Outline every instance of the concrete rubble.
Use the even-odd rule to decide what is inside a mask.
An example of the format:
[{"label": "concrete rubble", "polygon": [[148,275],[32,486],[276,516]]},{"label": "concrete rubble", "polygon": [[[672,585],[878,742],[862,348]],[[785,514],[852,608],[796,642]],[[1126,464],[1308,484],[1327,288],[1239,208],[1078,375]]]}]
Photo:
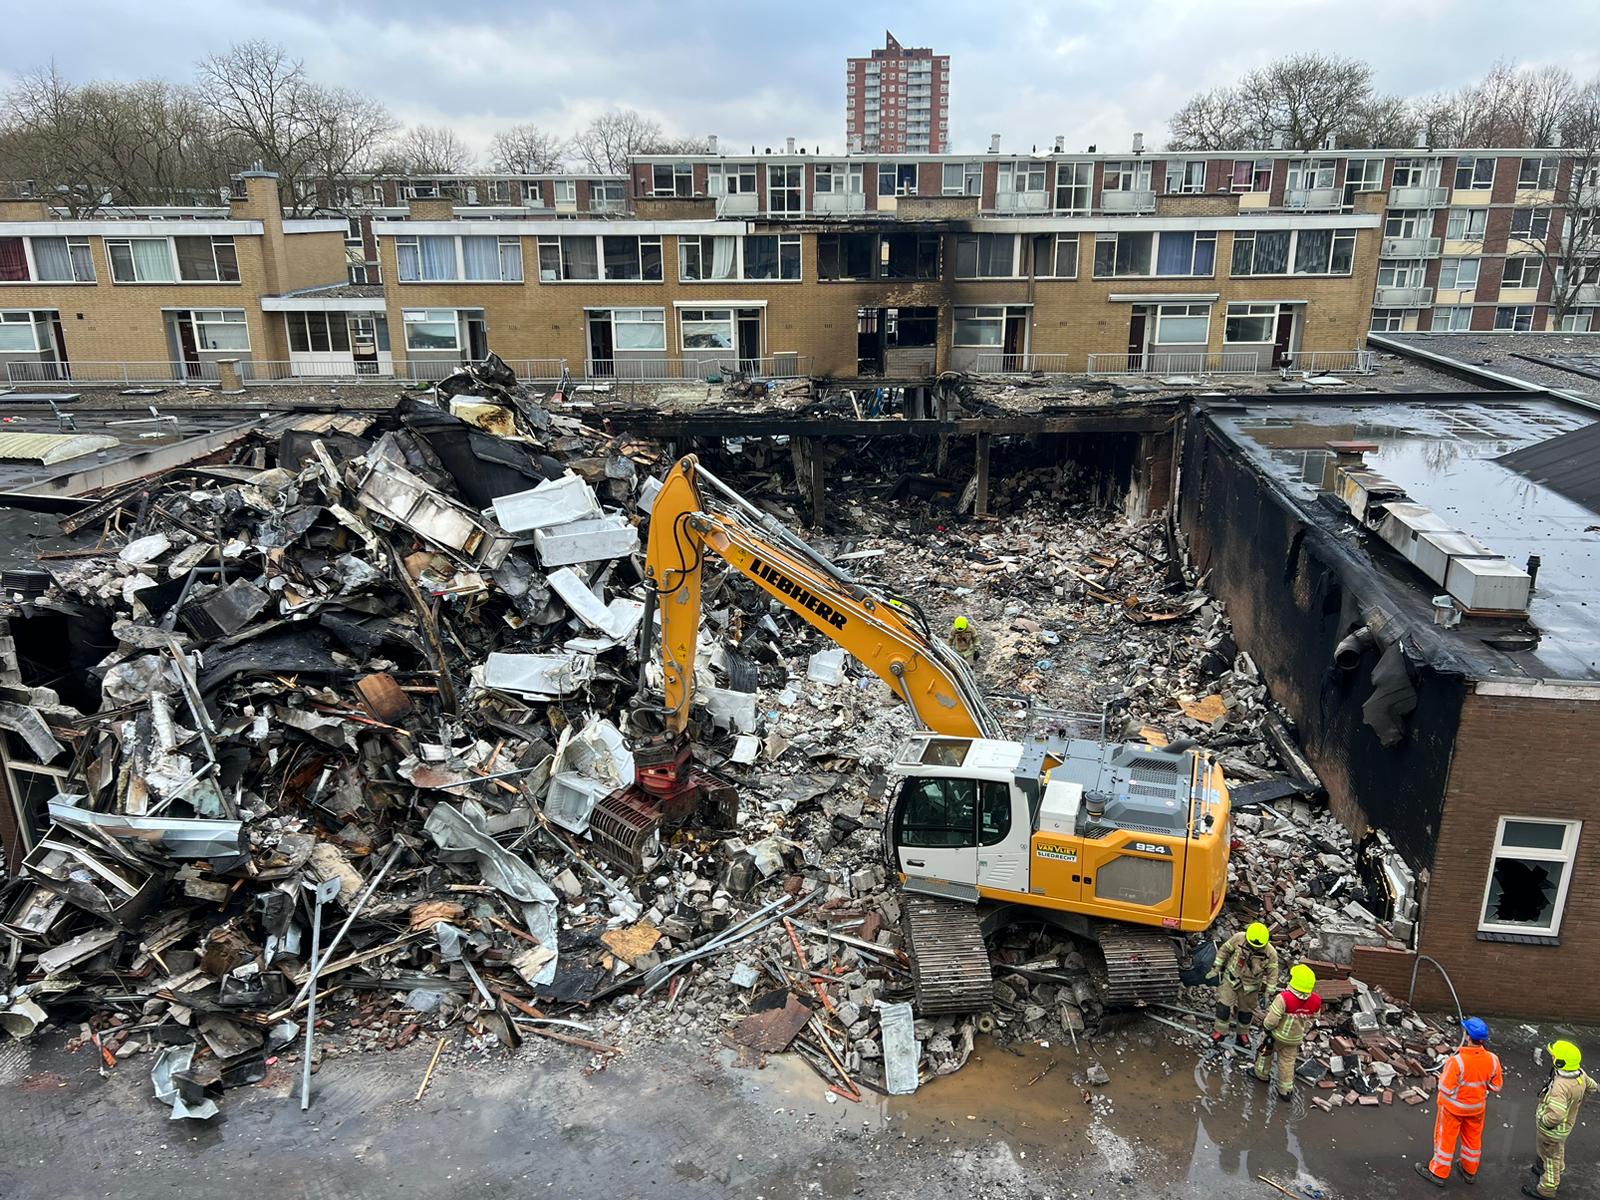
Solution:
[{"label": "concrete rubble", "polygon": [[[231,462],[102,495],[79,523],[87,552],[48,563],[54,584],[39,604],[103,610],[117,645],[98,666],[101,708],[79,713],[46,688],[0,687],[72,769],[45,839],[3,897],[0,1027],[18,1037],[54,1021],[111,1068],[132,1055],[152,1055],[155,1094],[179,1117],[209,1117],[224,1093],[298,1058],[306,994],[319,991],[315,1060],[451,1033],[470,1050],[547,1038],[605,1061],[659,1038],[801,1056],[839,1097],[859,1100],[863,1087],[903,1094],[968,1062],[979,1036],[1089,1044],[1108,1024],[1083,947],[1028,927],[994,939],[994,1007],[965,1018],[914,1019],[896,884],[882,857],[887,762],[912,723],[885,687],[826,640],[717,564],[707,568],[698,759],[741,793],[736,827],[673,832],[630,879],[595,854],[586,836],[595,804],[633,779],[629,716],[639,702],[643,519],[668,461],[663,447],[596,429],[587,402],[536,394],[493,360],[406,400],[357,439],[250,445]],[[1420,1097],[1450,1036],[1349,974],[1355,946],[1406,946],[1414,913],[1395,857],[1380,840],[1356,845],[1274,747],[1287,730],[1255,668],[1159,521],[1125,521],[1061,465],[1022,465],[997,480],[998,519],[966,519],[959,490],[933,486],[885,504],[895,474],[845,473],[823,552],[917,600],[938,624],[966,614],[979,634],[982,681],[1020,729],[1034,709],[1103,713],[1107,737],[1191,737],[1220,756],[1240,803],[1229,902],[1213,938],[1265,919],[1287,960],[1315,962],[1329,1003],[1304,1070],[1319,1108]],[[799,517],[778,466],[788,454],[745,444],[719,469],[783,521]],[[324,920],[322,970],[311,980],[309,886],[332,878],[340,884]],[[1207,940],[1192,938],[1191,1011],[1210,1012]]]}]

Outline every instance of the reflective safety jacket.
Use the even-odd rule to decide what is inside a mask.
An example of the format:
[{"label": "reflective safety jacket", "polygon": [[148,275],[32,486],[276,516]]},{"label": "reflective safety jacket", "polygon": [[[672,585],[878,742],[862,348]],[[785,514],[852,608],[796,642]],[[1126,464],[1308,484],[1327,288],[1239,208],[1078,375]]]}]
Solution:
[{"label": "reflective safety jacket", "polygon": [[1266,1030],[1270,1031],[1276,1041],[1296,1045],[1303,1042],[1321,1006],[1321,997],[1314,993],[1304,1000],[1286,988],[1273,998],[1263,1023]]},{"label": "reflective safety jacket", "polygon": [[1590,1093],[1600,1089],[1594,1080],[1581,1070],[1555,1072],[1541,1094],[1536,1109],[1536,1122],[1541,1132],[1553,1139],[1564,1142],[1576,1124],[1578,1111],[1585,1097]]},{"label": "reflective safety jacket", "polygon": [[1248,992],[1270,991],[1279,988],[1280,970],[1277,950],[1270,943],[1259,952],[1251,951],[1244,932],[1237,932],[1224,943],[1219,954],[1222,978],[1237,990]]},{"label": "reflective safety jacket", "polygon": [[1488,1092],[1498,1093],[1503,1085],[1502,1067],[1497,1055],[1482,1046],[1468,1043],[1447,1059],[1438,1080],[1439,1103],[1450,1112],[1462,1116],[1475,1116],[1485,1112]]}]

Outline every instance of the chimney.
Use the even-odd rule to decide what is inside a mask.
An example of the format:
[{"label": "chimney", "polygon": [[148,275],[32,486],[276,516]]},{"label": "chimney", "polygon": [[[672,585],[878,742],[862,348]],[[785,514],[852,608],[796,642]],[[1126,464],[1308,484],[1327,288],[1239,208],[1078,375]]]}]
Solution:
[{"label": "chimney", "polygon": [[998,154],[1000,150],[1001,138],[1001,134],[996,133],[991,135],[989,153],[994,154]]},{"label": "chimney", "polygon": [[1326,150],[1335,150],[1337,147],[1337,135],[1330,133],[1324,138],[1323,148]]},{"label": "chimney", "polygon": [[1057,154],[1063,153],[1064,149],[1064,135],[1057,135],[1054,140],[1053,152]]},{"label": "chimney", "polygon": [[851,134],[849,141],[849,147],[848,152],[854,154],[858,154],[863,152],[863,135],[859,134]]},{"label": "chimney", "polygon": [[791,136],[786,138],[786,153],[791,156],[795,154],[796,150],[796,139]]},{"label": "chimney", "polygon": [[1144,140],[1142,132],[1134,132],[1132,139],[1132,153],[1138,155],[1144,153]]},{"label": "chimney", "polygon": [[1285,148],[1285,134],[1280,131],[1273,133],[1270,139],[1270,148],[1276,150],[1281,150]]},{"label": "chimney", "polygon": [[709,154],[716,155],[719,153],[718,144],[718,134],[712,134],[707,136],[706,140]]}]

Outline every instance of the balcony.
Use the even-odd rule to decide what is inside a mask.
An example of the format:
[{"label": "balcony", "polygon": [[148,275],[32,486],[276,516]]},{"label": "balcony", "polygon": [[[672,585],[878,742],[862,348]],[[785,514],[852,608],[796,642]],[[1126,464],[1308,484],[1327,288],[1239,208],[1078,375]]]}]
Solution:
[{"label": "balcony", "polygon": [[1380,257],[1411,258],[1436,258],[1441,252],[1441,239],[1430,237],[1396,237],[1381,239]]},{"label": "balcony", "polygon": [[1380,286],[1376,288],[1375,304],[1380,307],[1426,307],[1432,305],[1433,289],[1426,287],[1394,286]]},{"label": "balcony", "polygon": [[759,213],[758,194],[751,192],[717,196],[716,213],[718,217],[733,216],[750,216]]},{"label": "balcony", "polygon": [[1109,190],[1102,192],[1100,211],[1108,213],[1146,213],[1155,211],[1156,197],[1154,190]]},{"label": "balcony", "polygon": [[627,201],[623,198],[592,198],[590,202],[590,212],[604,214],[622,214],[627,212]]},{"label": "balcony", "polygon": [[1337,188],[1302,188],[1291,190],[1285,193],[1284,207],[1294,209],[1322,209],[1337,208],[1341,206],[1341,191]]},{"label": "balcony", "polygon": [[995,211],[1003,213],[1040,213],[1049,211],[1049,193],[1041,191],[1000,191],[996,194]]},{"label": "balcony", "polygon": [[1399,186],[1391,188],[1388,203],[1390,207],[1409,209],[1443,207],[1449,203],[1449,189],[1438,186]]},{"label": "balcony", "polygon": [[861,213],[866,211],[864,194],[858,193],[812,193],[812,212],[822,215]]}]

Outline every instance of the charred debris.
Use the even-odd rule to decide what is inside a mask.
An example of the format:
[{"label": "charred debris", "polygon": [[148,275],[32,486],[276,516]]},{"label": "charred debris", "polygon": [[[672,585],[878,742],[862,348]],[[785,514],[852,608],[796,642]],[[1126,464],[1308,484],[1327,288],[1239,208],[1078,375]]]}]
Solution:
[{"label": "charred debris", "polygon": [[[45,613],[95,632],[72,650],[28,649],[24,659],[93,654],[52,688],[25,681],[14,644],[0,676],[0,725],[64,774],[41,837],[3,893],[0,1027],[17,1038],[54,1023],[108,1072],[146,1055],[155,1096],[178,1118],[212,1116],[226,1088],[262,1080],[277,1065],[434,1039],[471,1054],[532,1041],[562,1043],[600,1069],[614,1056],[657,1038],[803,1056],[837,1101],[868,1089],[904,1093],[967,1062],[978,1034],[1082,1046],[1129,1018],[1103,1012],[1083,948],[1041,928],[1011,928],[993,940],[994,1005],[968,1018],[916,1018],[896,888],[880,849],[888,759],[911,723],[889,692],[791,614],[719,569],[707,575],[698,756],[740,795],[736,818],[665,831],[636,876],[607,863],[586,837],[594,804],[635,778],[629,737],[658,680],[637,652],[644,601],[641,534],[667,448],[608,431],[591,398],[535,393],[493,359],[377,416],[347,413],[243,444],[229,462],[179,469],[103,493],[59,522],[73,547],[40,554],[41,595],[6,597],[14,639]],[[999,519],[969,520],[970,490],[878,445],[839,469],[830,555],[918,597],[938,620],[967,614],[981,634],[984,683],[1023,722],[1034,708],[1104,709],[1117,736],[1193,737],[1222,756],[1239,805],[1231,898],[1215,936],[1262,918],[1291,959],[1317,960],[1331,1005],[1305,1072],[1322,1077],[1319,1106],[1410,1098],[1445,1043],[1439,1030],[1348,974],[1354,945],[1405,944],[1413,899],[1380,838],[1356,846],[1327,814],[1257,673],[1160,520],[1129,521],[1100,503],[1076,464],[1019,460],[995,482]],[[797,518],[789,455],[781,439],[724,444],[725,471],[782,520]],[[1203,1036],[1211,942],[1197,937],[1187,981],[1198,986],[1190,1008],[1152,1014],[1181,1033]]]}]

